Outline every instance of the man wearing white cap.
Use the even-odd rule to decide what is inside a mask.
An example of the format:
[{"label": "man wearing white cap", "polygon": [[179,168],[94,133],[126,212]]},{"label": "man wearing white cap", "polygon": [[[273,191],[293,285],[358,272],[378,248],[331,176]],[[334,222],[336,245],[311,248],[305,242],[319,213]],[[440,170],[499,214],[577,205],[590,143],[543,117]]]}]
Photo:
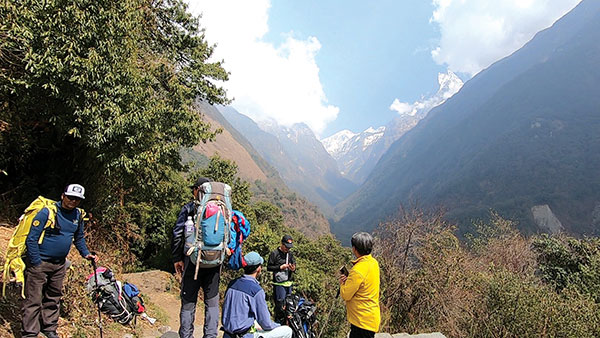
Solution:
[{"label": "man wearing white cap", "polygon": [[231,282],[226,292],[223,308],[222,322],[225,333],[223,338],[292,338],[292,330],[290,327],[281,325],[272,321],[270,315],[267,305],[264,291],[258,283],[257,278],[261,271],[264,260],[257,252],[250,252],[243,257],[247,264],[244,268],[244,276],[241,277]]},{"label": "man wearing white cap", "polygon": [[[56,211],[55,220],[49,220],[49,212],[47,208],[40,210],[33,220],[25,243],[27,255],[25,274],[25,290],[26,298],[23,302],[22,323],[22,337],[37,337],[40,332],[48,338],[59,337],[56,333],[63,282],[67,267],[66,258],[73,242],[81,255],[87,259],[97,259],[88,250],[84,238],[82,209],[77,208],[84,198],[85,190],[80,184],[69,184],[61,195],[61,200],[56,203]],[[55,222],[54,227],[44,229],[47,222]]]}]

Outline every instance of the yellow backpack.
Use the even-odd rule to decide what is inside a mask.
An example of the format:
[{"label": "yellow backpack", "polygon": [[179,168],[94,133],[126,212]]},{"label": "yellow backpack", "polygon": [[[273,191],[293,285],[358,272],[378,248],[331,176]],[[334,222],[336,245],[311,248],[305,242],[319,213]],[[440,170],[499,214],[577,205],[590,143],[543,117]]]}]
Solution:
[{"label": "yellow backpack", "polygon": [[[48,208],[48,220],[44,226],[44,230],[41,235],[38,244],[42,244],[44,237],[45,229],[55,227],[57,207],[56,201],[39,196],[25,209],[23,216],[19,217],[19,222],[10,240],[6,251],[5,262],[3,273],[3,283],[2,294],[5,295],[5,290],[7,282],[11,279],[11,272],[15,274],[14,281],[23,284],[21,296],[25,298],[24,274],[25,264],[22,258],[26,249],[25,243],[33,221],[38,212],[44,208]],[[83,210],[79,208],[82,219],[85,214]]]}]

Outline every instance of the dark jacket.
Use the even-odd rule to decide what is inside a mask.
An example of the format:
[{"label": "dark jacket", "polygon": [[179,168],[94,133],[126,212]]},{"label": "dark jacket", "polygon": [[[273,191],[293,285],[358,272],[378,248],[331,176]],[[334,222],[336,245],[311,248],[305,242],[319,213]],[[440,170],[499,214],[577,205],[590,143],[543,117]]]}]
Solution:
[{"label": "dark jacket", "polygon": [[[44,229],[49,214],[47,208],[44,208],[38,212],[34,219],[26,240],[27,256],[32,265],[37,266],[43,261],[64,261],[70,250],[72,242],[74,243],[77,249],[83,257],[90,254],[84,238],[83,220],[79,209],[67,210],[62,208],[61,202],[57,202],[56,225],[55,229]],[[38,243],[41,236],[44,231],[44,238],[42,244]]]},{"label": "dark jacket", "polygon": [[[293,281],[293,271],[289,270],[283,270],[283,275],[284,277],[282,281],[281,278],[282,274],[277,274],[282,271],[280,268],[281,265],[286,264],[286,255],[288,255],[288,263],[292,264],[296,264],[295,258],[290,250],[288,253],[284,253],[279,247],[271,253],[269,257],[267,266],[267,270],[273,272],[273,282]],[[285,272],[287,272],[287,276],[285,276]]]},{"label": "dark jacket", "polygon": [[193,217],[196,211],[196,206],[194,201],[191,201],[183,206],[178,216],[177,220],[173,229],[172,246],[172,255],[173,263],[183,261],[184,257],[185,232],[184,229],[185,222],[186,222],[189,215]]}]

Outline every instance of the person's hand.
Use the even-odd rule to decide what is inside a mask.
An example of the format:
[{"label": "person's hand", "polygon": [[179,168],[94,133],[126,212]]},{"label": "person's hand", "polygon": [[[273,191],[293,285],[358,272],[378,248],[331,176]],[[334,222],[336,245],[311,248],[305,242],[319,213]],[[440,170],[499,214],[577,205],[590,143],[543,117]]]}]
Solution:
[{"label": "person's hand", "polygon": [[84,257],[84,258],[90,260],[94,260],[92,261],[97,262],[98,260],[98,259],[97,255],[91,254],[89,254]]},{"label": "person's hand", "polygon": [[290,265],[288,264],[284,264],[280,266],[280,270],[286,270],[288,269]]},{"label": "person's hand", "polygon": [[346,276],[342,274],[339,277],[339,281],[340,285],[345,284],[346,280],[347,280],[347,276]]},{"label": "person's hand", "polygon": [[182,274],[184,269],[184,263],[183,261],[179,261],[174,263],[175,273],[178,274]]},{"label": "person's hand", "polygon": [[296,264],[292,264],[290,265],[289,266],[289,267],[291,271],[295,271],[296,269]]}]

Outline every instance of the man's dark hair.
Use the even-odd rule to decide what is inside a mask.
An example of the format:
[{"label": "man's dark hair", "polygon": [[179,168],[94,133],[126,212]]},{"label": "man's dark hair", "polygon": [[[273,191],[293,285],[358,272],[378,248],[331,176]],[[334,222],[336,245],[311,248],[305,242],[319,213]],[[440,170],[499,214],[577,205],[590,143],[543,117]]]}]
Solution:
[{"label": "man's dark hair", "polygon": [[244,274],[249,275],[254,273],[261,265],[249,265],[244,267],[243,266],[244,272]]},{"label": "man's dark hair", "polygon": [[190,188],[193,189],[200,187],[203,183],[210,182],[211,180],[210,178],[204,177],[198,177],[194,184],[191,185]]},{"label": "man's dark hair", "polygon": [[363,232],[358,232],[353,235],[351,241],[352,246],[354,247],[361,256],[370,254],[372,250],[373,246],[373,237],[369,233]]}]

